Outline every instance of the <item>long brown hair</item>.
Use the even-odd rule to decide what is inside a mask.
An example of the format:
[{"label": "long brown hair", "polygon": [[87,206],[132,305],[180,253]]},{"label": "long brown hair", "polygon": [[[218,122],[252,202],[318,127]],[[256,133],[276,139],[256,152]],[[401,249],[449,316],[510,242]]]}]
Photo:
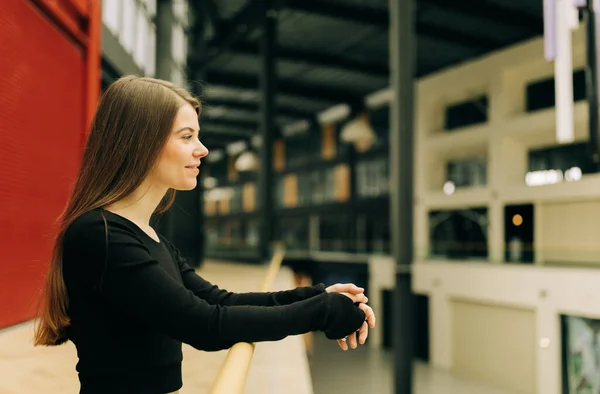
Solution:
[{"label": "long brown hair", "polygon": [[[179,108],[188,103],[200,114],[200,102],[187,91],[166,81],[144,77],[127,76],[119,79],[109,86],[100,99],[90,130],[83,156],[82,164],[64,211],[58,221],[58,230],[42,297],[34,334],[34,344],[50,346],[66,342],[66,329],[71,322],[67,314],[68,297],[62,269],[63,240],[66,230],[79,216],[91,210],[109,205],[129,195],[139,187],[151,169],[165,144],[173,126],[174,120]],[[175,193],[170,188],[154,213],[161,213],[167,210],[173,201]]]}]

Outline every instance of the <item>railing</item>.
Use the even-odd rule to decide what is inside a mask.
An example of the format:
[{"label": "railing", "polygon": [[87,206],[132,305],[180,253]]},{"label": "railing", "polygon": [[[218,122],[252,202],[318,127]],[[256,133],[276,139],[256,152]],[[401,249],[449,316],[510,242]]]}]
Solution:
[{"label": "railing", "polygon": [[[226,358],[210,390],[209,394],[241,394],[243,393],[255,347],[255,343],[237,343],[230,349]],[[282,244],[277,244],[266,275],[260,289],[263,292],[270,291],[274,281],[279,271],[284,255],[284,250]]]}]

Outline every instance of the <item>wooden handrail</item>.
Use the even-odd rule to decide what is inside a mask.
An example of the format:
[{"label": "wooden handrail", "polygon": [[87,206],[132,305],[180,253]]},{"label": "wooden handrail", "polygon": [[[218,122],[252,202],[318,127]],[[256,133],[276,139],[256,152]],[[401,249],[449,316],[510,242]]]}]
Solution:
[{"label": "wooden handrail", "polygon": [[[223,364],[220,369],[218,374],[209,392],[211,394],[243,394],[245,386],[256,343],[238,343],[231,347]],[[265,277],[260,289],[261,292],[265,292],[270,291],[281,266],[284,255],[284,250],[282,244],[277,244],[276,246]],[[245,329],[241,327],[238,329]]]}]

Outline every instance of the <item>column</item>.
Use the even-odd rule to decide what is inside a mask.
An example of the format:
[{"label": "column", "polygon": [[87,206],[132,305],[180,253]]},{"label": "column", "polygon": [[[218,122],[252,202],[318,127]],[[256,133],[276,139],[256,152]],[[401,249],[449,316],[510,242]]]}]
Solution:
[{"label": "column", "polygon": [[259,187],[258,193],[261,212],[259,220],[260,247],[259,257],[262,262],[268,262],[270,254],[270,243],[273,237],[273,218],[274,218],[272,181],[273,177],[273,143],[275,131],[274,119],[275,111],[276,52],[277,14],[272,1],[264,1],[265,10],[263,24],[263,33],[259,41],[261,61],[261,66],[259,74],[260,106],[260,127],[261,145],[260,152]]},{"label": "column", "polygon": [[396,284],[394,300],[394,326],[395,380],[395,394],[411,394],[413,383],[413,352],[412,345],[413,303],[411,267],[413,256],[413,210],[414,132],[413,128],[414,118],[414,78],[415,48],[413,0],[390,0],[389,6],[390,22],[389,40],[390,50],[390,84],[392,95],[390,106],[390,140],[389,144],[390,174],[390,204],[392,252],[396,265]]}]

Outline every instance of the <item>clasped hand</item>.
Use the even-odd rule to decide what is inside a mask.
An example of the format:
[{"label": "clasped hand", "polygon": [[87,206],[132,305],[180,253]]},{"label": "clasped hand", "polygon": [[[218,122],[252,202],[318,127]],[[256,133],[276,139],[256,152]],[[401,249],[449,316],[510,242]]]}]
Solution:
[{"label": "clasped hand", "polygon": [[[327,293],[337,292],[350,298],[354,303],[358,303],[358,307],[365,313],[366,319],[357,332],[350,335],[345,339],[337,339],[338,344],[342,350],[348,350],[349,347],[354,349],[360,344],[364,344],[368,336],[368,328],[374,328],[376,319],[372,308],[366,304],[368,300],[364,293],[364,289],[350,283],[351,284],[335,284],[326,288]],[[357,342],[357,335],[358,337],[358,343]]]}]

